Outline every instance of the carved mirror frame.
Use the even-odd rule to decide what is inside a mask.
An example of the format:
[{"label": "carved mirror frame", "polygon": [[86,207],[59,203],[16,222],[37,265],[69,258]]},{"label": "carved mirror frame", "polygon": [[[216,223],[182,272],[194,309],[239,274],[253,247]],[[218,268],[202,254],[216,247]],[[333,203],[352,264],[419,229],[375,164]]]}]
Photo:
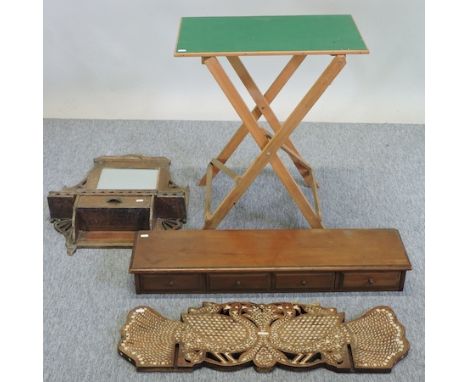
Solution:
[{"label": "carved mirror frame", "polygon": [[[180,187],[173,183],[170,176],[170,160],[165,157],[151,157],[140,155],[127,155],[123,156],[103,156],[94,159],[94,165],[83,180],[73,187],[65,187],[60,191],[52,191],[47,195],[51,221],[58,232],[65,236],[68,255],[73,254],[78,247],[133,247],[134,231],[107,231],[96,234],[88,234],[83,238],[76,223],[76,210],[81,198],[91,196],[99,196],[109,197],[120,203],[119,198],[128,196],[141,197],[151,197],[149,229],[179,229],[186,221],[186,216],[188,196],[188,188]],[[151,189],[98,189],[98,183],[104,169],[158,169],[156,188]],[[101,207],[103,212],[108,209]]]}]

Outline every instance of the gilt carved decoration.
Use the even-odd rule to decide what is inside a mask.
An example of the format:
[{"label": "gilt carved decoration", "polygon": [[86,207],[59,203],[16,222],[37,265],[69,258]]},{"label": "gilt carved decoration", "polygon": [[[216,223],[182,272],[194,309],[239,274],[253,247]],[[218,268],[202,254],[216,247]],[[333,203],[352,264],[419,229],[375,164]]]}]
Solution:
[{"label": "gilt carved decoration", "polygon": [[295,369],[322,367],[341,372],[389,372],[396,363],[406,355],[409,349],[409,344],[405,336],[405,330],[389,307],[381,306],[370,310],[357,319],[344,322],[344,315],[333,308],[324,308],[317,304],[276,303],[261,304],[233,302],[223,304],[205,303],[199,308],[192,308],[177,321],[167,319],[151,308],[144,306],[135,308],[128,314],[127,321],[121,330],[121,339],[118,349],[120,355],[135,365],[138,371],[149,371],[190,370],[202,366],[210,366],[227,370],[252,365],[259,371],[268,371],[277,366]]}]

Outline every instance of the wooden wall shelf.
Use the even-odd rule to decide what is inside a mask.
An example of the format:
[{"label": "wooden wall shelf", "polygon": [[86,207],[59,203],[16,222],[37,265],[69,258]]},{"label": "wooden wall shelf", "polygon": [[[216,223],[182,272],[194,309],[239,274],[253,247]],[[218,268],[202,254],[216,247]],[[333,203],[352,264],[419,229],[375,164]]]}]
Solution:
[{"label": "wooden wall shelf", "polygon": [[327,229],[309,230],[248,230],[150,231],[139,231],[135,242],[129,272],[135,275],[136,293],[208,293],[340,291],[403,291],[406,271],[410,270],[411,266],[398,231],[391,229]]}]

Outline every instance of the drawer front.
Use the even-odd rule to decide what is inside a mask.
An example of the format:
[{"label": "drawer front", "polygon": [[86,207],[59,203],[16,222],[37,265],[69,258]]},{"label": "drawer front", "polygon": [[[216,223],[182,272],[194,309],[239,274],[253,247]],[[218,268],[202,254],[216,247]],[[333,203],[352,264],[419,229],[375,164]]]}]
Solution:
[{"label": "drawer front", "polygon": [[221,274],[208,274],[208,287],[210,291],[230,291],[234,292],[241,291],[267,291],[271,289],[271,279],[268,273],[239,274],[229,273],[225,273]]},{"label": "drawer front", "polygon": [[142,195],[127,196],[125,195],[80,195],[77,204],[77,208],[118,208],[127,209],[135,208],[140,209],[145,208],[147,209],[151,207],[152,196]]},{"label": "drawer front", "polygon": [[347,290],[400,290],[400,284],[401,272],[397,271],[391,271],[387,272],[343,272],[342,289]]},{"label": "drawer front", "polygon": [[275,289],[280,290],[333,290],[335,281],[335,272],[292,272],[290,273],[279,273],[275,275]]},{"label": "drawer front", "polygon": [[203,292],[205,289],[205,284],[203,274],[168,274],[143,274],[135,275],[135,278],[137,293],[173,292]]},{"label": "drawer front", "polygon": [[129,208],[79,208],[81,209],[76,209],[75,224],[78,230],[89,231],[107,230],[110,231],[131,231],[146,230],[150,229],[150,209]]}]

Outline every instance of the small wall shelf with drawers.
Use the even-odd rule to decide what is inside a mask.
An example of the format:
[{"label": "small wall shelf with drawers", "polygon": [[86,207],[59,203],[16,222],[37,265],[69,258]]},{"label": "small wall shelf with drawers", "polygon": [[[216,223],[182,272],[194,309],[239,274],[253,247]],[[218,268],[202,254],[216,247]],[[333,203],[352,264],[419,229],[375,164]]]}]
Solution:
[{"label": "small wall shelf with drawers", "polygon": [[403,291],[406,271],[412,268],[398,231],[391,229],[309,229],[305,230],[257,230],[237,231],[233,230],[165,231],[140,231],[137,235],[129,270],[135,277],[136,293],[214,293],[326,291]]}]

